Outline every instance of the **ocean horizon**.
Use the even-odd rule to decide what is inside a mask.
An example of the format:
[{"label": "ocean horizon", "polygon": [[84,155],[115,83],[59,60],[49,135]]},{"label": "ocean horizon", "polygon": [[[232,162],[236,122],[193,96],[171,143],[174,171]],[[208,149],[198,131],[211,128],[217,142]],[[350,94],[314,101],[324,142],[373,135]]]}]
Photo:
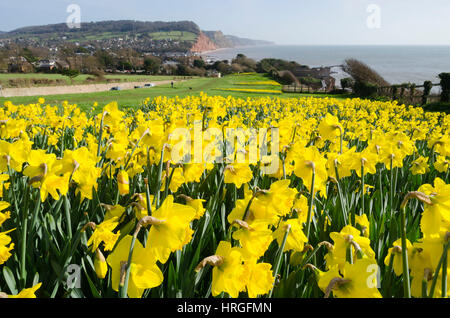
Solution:
[{"label": "ocean horizon", "polygon": [[[444,72],[450,72],[450,46],[444,46],[436,45],[432,46],[376,45],[266,45],[260,46],[221,49],[203,53],[202,56],[218,60],[230,60],[240,53],[258,61],[264,58],[277,58],[295,62],[312,67],[342,65],[347,58],[354,58],[362,61],[375,70],[391,84],[412,83],[420,85],[425,81],[429,80],[436,84],[440,82],[438,75]],[[338,81],[342,78],[348,76],[338,67],[332,67],[333,75]]]}]

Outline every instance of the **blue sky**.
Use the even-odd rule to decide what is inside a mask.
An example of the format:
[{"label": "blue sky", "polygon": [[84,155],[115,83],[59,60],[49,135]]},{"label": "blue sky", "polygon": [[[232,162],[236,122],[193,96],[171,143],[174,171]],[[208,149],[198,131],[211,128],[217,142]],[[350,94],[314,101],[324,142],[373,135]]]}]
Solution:
[{"label": "blue sky", "polygon": [[[204,30],[221,30],[225,33],[248,38],[270,40],[280,44],[321,44],[400,45],[408,44],[413,45],[450,45],[450,39],[448,35],[450,28],[450,0],[434,0],[430,1],[418,0],[188,0],[64,0],[2,0],[0,4],[0,31],[8,31],[24,26],[48,24],[65,22],[69,15],[66,11],[68,4],[78,4],[81,9],[81,22],[125,19],[145,21],[163,21],[190,20],[195,22]],[[370,4],[376,4],[380,10],[380,28],[369,28],[366,23],[370,14],[366,10]]]}]

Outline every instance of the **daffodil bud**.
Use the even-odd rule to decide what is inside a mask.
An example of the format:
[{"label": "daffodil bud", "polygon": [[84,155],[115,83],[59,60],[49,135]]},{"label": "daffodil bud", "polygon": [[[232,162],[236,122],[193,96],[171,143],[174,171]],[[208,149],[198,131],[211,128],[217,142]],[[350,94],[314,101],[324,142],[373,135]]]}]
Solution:
[{"label": "daffodil bud", "polygon": [[121,171],[120,171],[117,177],[119,191],[120,195],[124,195],[129,194],[129,177],[127,172],[123,170]]},{"label": "daffodil bud", "polygon": [[96,251],[94,262],[94,266],[97,277],[101,279],[105,278],[107,273],[108,269],[107,263],[104,256],[100,250],[98,248]]}]

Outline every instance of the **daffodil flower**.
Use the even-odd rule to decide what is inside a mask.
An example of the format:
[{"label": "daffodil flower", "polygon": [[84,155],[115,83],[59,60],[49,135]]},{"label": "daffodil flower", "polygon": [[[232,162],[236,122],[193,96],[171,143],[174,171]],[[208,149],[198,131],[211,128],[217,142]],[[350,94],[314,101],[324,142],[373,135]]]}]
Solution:
[{"label": "daffodil flower", "polygon": [[[162,283],[164,278],[162,272],[156,264],[156,260],[154,255],[148,248],[144,248],[140,242],[136,240],[133,251],[130,267],[130,279],[128,285],[128,296],[131,298],[141,298],[145,289],[153,288],[158,286]],[[120,241],[112,253],[108,256],[107,261],[112,270],[111,278],[112,282],[112,287],[114,291],[119,291],[119,284],[124,274],[122,270],[123,266],[128,260],[132,238],[131,236],[127,235]]]},{"label": "daffodil flower", "polygon": [[166,263],[171,253],[182,249],[182,247],[190,242],[193,232],[190,225],[196,214],[196,210],[192,207],[174,203],[174,199],[173,196],[168,196],[163,203],[161,207],[152,213],[152,216],[159,220],[164,221],[160,224],[151,226],[147,241],[147,246],[154,255],[156,259],[162,263]]},{"label": "daffodil flower", "polygon": [[340,272],[336,266],[334,268],[327,272],[319,274],[319,279],[318,284],[320,288],[328,298],[332,293],[334,297],[339,298],[381,298],[381,295],[377,288],[378,284],[377,278],[378,266],[374,260],[366,258],[357,260],[354,264],[345,263],[343,270]]}]

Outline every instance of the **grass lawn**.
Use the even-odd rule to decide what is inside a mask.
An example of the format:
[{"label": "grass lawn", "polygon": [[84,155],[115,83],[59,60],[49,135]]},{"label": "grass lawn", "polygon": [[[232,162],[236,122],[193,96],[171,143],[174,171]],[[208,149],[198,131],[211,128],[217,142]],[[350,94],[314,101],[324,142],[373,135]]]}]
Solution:
[{"label": "grass lawn", "polygon": [[[6,73],[0,73],[0,84],[5,88],[12,87],[8,84],[10,79],[39,79],[60,80],[64,80],[68,86],[72,84],[69,78],[60,74],[31,73],[26,74]],[[115,74],[110,75],[105,75],[106,80],[114,80],[118,82],[128,82],[151,81],[159,81],[170,80],[174,78],[174,76],[159,76],[137,75]],[[74,79],[73,84],[78,85],[82,84],[86,84],[85,80],[89,77],[95,77],[92,75],[86,74],[82,74]],[[99,81],[98,83],[106,83],[106,81]],[[54,84],[57,85],[62,85],[60,84]]]},{"label": "grass lawn", "polygon": [[197,39],[197,35],[191,32],[183,31],[172,31],[170,32],[157,32],[149,33],[150,36],[155,40],[165,40],[169,39],[181,41],[194,41]]},{"label": "grass lawn", "polygon": [[[237,98],[243,98],[265,96],[285,98],[295,98],[308,96],[321,97],[330,97],[344,99],[351,96],[345,95],[305,94],[296,94],[290,93],[274,94],[242,92],[226,91],[221,89],[258,89],[281,90],[281,86],[239,85],[241,83],[268,81],[270,79],[261,74],[252,74],[250,75],[231,75],[220,78],[198,78],[183,82],[176,83],[174,88],[172,89],[170,84],[150,88],[146,88],[131,90],[101,92],[80,94],[54,95],[44,96],[46,102],[53,105],[60,104],[66,100],[71,103],[75,103],[82,109],[87,110],[91,108],[94,102],[98,102],[101,107],[113,101],[117,101],[120,107],[124,108],[133,107],[139,107],[146,98],[154,98],[158,96],[177,97],[175,96],[184,97],[190,95],[199,96],[202,91],[212,96],[218,95],[226,97],[231,96]],[[31,97],[18,97],[6,98],[0,97],[0,105],[9,100],[17,105],[35,103],[40,96],[33,96]]]}]

